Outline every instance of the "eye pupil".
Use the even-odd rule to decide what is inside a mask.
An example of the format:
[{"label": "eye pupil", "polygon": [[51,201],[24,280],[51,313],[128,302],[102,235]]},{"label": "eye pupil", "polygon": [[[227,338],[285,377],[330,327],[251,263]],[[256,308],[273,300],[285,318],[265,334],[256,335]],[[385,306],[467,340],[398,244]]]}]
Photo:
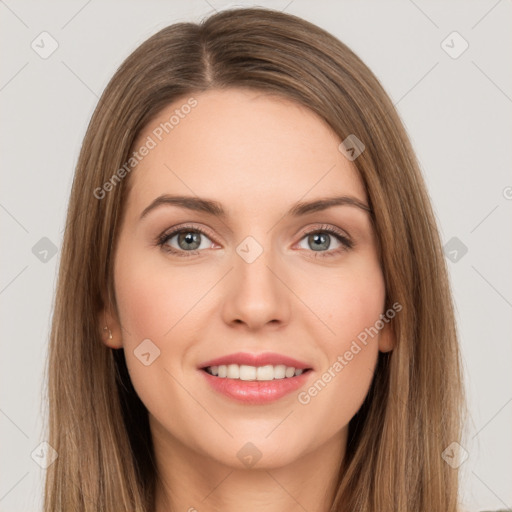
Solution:
[{"label": "eye pupil", "polygon": [[330,240],[329,235],[324,234],[320,233],[315,233],[317,234],[313,234],[308,237],[308,242],[313,242],[313,249],[315,250],[319,248],[320,249],[328,249],[330,245]]},{"label": "eye pupil", "polygon": [[[196,250],[200,245],[200,235],[199,233],[187,231],[188,232],[183,232],[178,235],[178,243],[181,249],[189,249]],[[185,242],[186,244],[190,244],[194,245],[193,247],[187,246],[183,247],[181,242]]]}]

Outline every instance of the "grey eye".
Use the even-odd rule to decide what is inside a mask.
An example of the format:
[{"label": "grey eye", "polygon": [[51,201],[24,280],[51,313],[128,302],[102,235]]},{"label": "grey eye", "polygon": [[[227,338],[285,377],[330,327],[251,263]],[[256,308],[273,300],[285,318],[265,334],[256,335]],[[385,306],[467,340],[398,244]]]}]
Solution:
[{"label": "grey eye", "polygon": [[[165,243],[178,250],[187,251],[193,251],[201,249],[205,249],[211,247],[211,240],[204,234],[200,232],[191,230],[182,230],[174,234],[171,234]],[[171,243],[177,237],[177,247]]]},{"label": "grey eye", "polygon": [[[302,248],[306,249],[310,249],[316,252],[325,251],[331,248],[331,243],[333,239],[336,242],[341,246],[343,245],[339,242],[333,234],[322,232],[318,232],[316,233],[308,234],[301,240],[306,240],[307,246],[299,245]],[[332,247],[335,249],[339,247]]]}]

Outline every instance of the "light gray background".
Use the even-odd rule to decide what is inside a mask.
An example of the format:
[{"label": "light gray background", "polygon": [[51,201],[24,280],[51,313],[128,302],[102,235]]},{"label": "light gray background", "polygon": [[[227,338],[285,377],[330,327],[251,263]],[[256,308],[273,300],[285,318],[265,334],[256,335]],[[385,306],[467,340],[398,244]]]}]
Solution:
[{"label": "light gray background", "polygon": [[[351,47],[378,76],[399,110],[420,160],[439,223],[444,245],[455,236],[469,251],[446,254],[457,261],[448,261],[456,304],[471,413],[461,489],[466,510],[512,508],[512,313],[512,150],[512,26],[511,0],[451,1],[436,2],[423,0],[314,2],[285,0],[258,4],[296,14],[325,28]],[[0,365],[0,433],[2,448],[0,483],[0,511],[40,511],[44,471],[30,458],[42,439],[42,373],[46,355],[59,251],[44,263],[32,248],[45,236],[59,249],[72,178],[82,138],[99,96],[121,61],[139,44],[162,27],[178,21],[197,21],[214,10],[233,5],[219,0],[120,2],[93,0],[50,2],[0,0],[2,63],[0,79],[2,183],[0,197],[0,220],[2,231],[0,290],[2,340]],[[43,30],[49,32],[60,46],[51,56],[44,60],[30,46]],[[469,43],[469,48],[457,58],[450,57],[440,44],[455,30]],[[445,42],[456,52],[462,46],[452,37]]]}]

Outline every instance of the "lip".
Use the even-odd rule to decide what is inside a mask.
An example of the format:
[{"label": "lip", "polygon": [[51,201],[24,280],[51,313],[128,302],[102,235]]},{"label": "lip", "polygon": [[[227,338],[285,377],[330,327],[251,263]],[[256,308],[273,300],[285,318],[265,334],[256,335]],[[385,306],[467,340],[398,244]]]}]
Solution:
[{"label": "lip", "polygon": [[203,374],[206,381],[214,390],[228,397],[244,404],[253,405],[262,405],[274,402],[287,395],[295,391],[306,383],[310,376],[313,372],[311,370],[294,377],[281,379],[275,379],[271,381],[244,381],[237,379],[221,378],[211,375],[201,368],[199,373]]},{"label": "lip", "polygon": [[214,366],[234,364],[254,366],[277,365],[283,365],[297,369],[313,369],[311,365],[293,358],[283,355],[269,352],[257,354],[253,354],[245,352],[238,352],[207,361],[199,365],[199,369],[203,369],[210,366]]}]

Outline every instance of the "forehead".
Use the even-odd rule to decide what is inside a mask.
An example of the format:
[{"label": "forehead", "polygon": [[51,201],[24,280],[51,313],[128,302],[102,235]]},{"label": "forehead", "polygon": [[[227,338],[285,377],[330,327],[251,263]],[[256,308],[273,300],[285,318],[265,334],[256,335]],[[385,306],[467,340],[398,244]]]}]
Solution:
[{"label": "forehead", "polygon": [[130,175],[129,207],[142,211],[156,196],[167,193],[204,196],[216,199],[225,204],[227,209],[238,207],[245,211],[258,212],[262,207],[283,209],[298,201],[331,194],[353,195],[364,201],[366,197],[364,187],[356,169],[338,149],[341,140],[323,120],[312,111],[292,101],[258,91],[242,89],[211,90],[184,97],[167,106],[142,130],[134,146],[134,150],[146,145],[151,148],[140,161]]}]

